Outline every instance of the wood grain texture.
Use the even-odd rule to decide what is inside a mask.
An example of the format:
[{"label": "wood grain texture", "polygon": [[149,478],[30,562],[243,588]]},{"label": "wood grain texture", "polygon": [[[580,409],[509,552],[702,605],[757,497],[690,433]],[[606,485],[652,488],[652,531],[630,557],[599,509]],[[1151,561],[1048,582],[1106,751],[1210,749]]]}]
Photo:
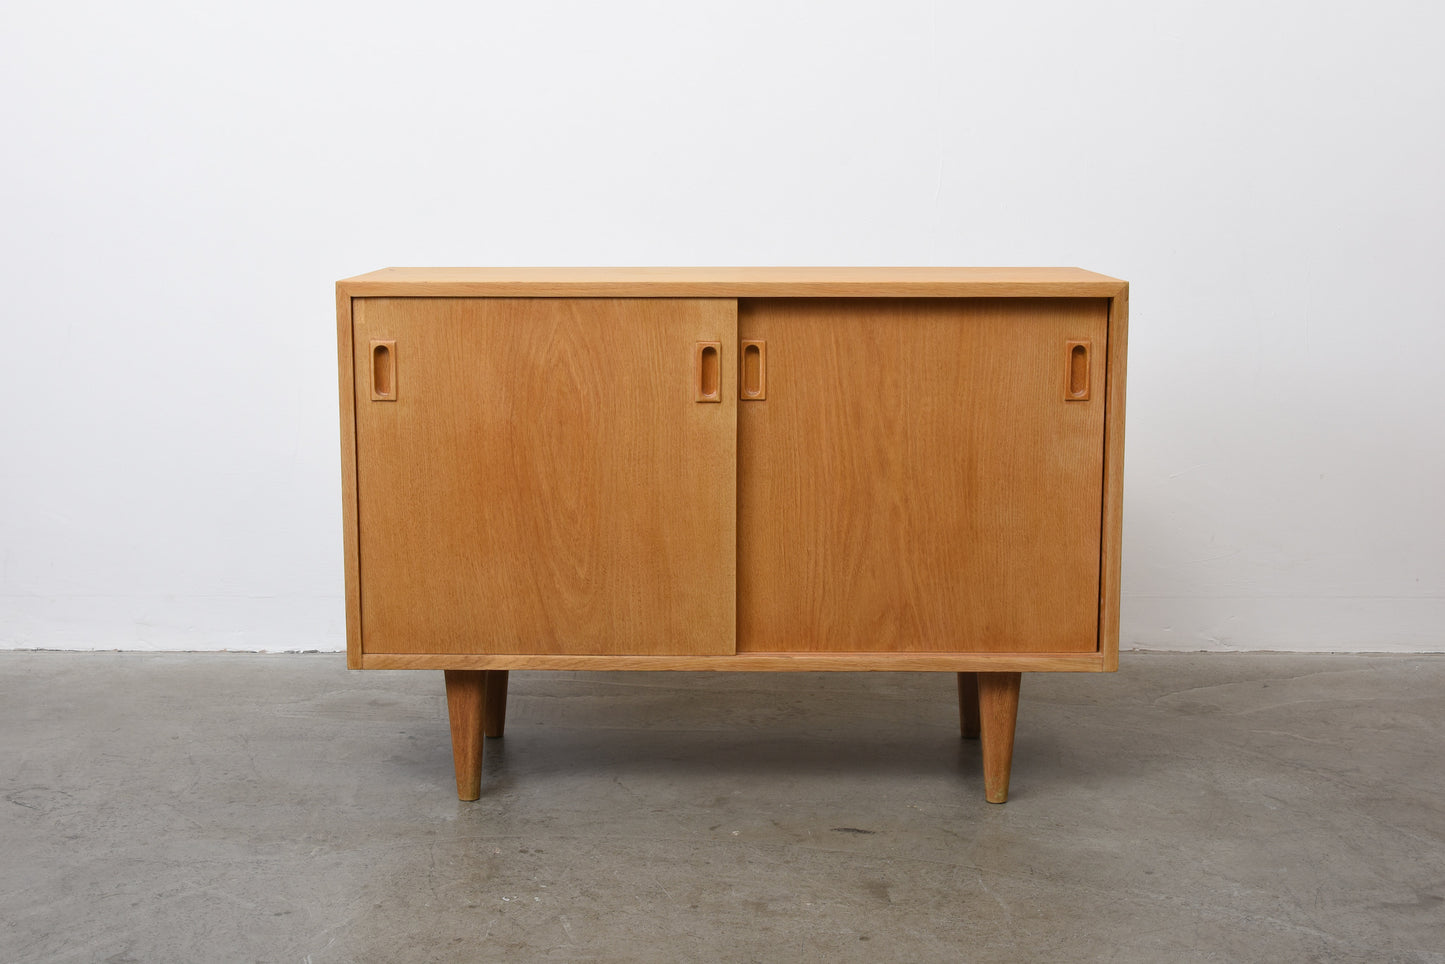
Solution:
[{"label": "wood grain texture", "polygon": [[829,672],[833,671],[964,672],[1103,672],[1103,658],[1097,653],[1084,654],[872,653],[847,654],[753,653],[718,656],[699,655],[677,656],[605,656],[449,654],[365,654],[362,658],[362,669],[428,669],[595,671],[708,671]]},{"label": "wood grain texture", "polygon": [[1021,679],[1020,673],[979,673],[978,678],[978,689],[980,712],[980,733],[984,772],[986,800],[990,803],[1004,804],[1008,797]]},{"label": "wood grain texture", "polygon": [[[395,403],[371,403],[368,391],[356,391],[361,642],[364,653],[688,654],[733,652],[735,606],[736,303],[722,299],[355,299],[353,343],[364,348],[374,339],[394,340],[401,391]],[[695,405],[693,359],[698,341],[722,342],[722,403]],[[355,384],[365,390],[370,357],[355,351]]]},{"label": "wood grain texture", "polygon": [[957,674],[957,682],[961,736],[966,739],[978,739],[980,731],[980,716],[977,673],[963,672]]},{"label": "wood grain texture", "polygon": [[478,800],[484,746],[482,731],[484,710],[486,673],[460,670],[449,670],[444,673],[458,797],[462,801]]},{"label": "wood grain texture", "polygon": [[361,615],[358,559],[357,474],[355,409],[356,393],[354,384],[352,299],[338,284],[336,301],[340,420],[345,617],[348,669],[361,669]]},{"label": "wood grain texture", "polygon": [[1129,304],[1128,285],[1122,291],[1111,299],[1109,315],[1109,362],[1107,370],[1104,473],[1101,529],[1102,533],[1099,620],[1100,652],[1104,655],[1106,671],[1118,671],[1120,618],[1124,452],[1128,314]]},{"label": "wood grain texture", "polygon": [[1102,383],[1108,304],[1102,299],[920,300],[752,299],[739,304],[739,338],[768,341],[768,400],[739,406],[738,652],[911,652],[1084,653],[1097,651],[1104,406],[1101,399],[1064,402],[1059,390],[1068,341],[1092,341],[1091,379]]},{"label": "wood grain texture", "polygon": [[504,734],[505,726],[509,673],[505,670],[492,670],[486,672],[484,714],[484,735],[489,738],[501,738]]},{"label": "wood grain texture", "polygon": [[[373,668],[562,669],[836,670],[1035,671],[1113,671],[1118,667],[1120,543],[1122,508],[1124,393],[1129,289],[1124,282],[1076,269],[729,269],[442,269],[391,269],[337,283],[337,306],[348,666]],[[1091,364],[1092,395],[1105,403],[1099,520],[1096,652],[1073,654],[1054,651],[966,652],[956,639],[945,652],[892,655],[886,652],[822,653],[764,652],[728,657],[619,656],[516,652],[509,654],[426,652],[402,653],[362,652],[362,556],[359,528],[356,406],[358,399],[352,316],[352,295],[368,293],[448,294],[630,294],[650,298],[679,294],[731,297],[755,295],[928,298],[940,294],[966,299],[1089,296],[1109,299],[1107,341],[1093,344],[1092,356],[1108,359],[1104,382]],[[736,355],[725,359],[724,384],[736,385]]]},{"label": "wood grain texture", "polygon": [[752,267],[664,268],[660,267],[484,268],[386,268],[339,282],[351,297],[487,296],[492,297],[1081,297],[1113,297],[1124,284],[1117,279],[1076,268],[1007,267]]}]

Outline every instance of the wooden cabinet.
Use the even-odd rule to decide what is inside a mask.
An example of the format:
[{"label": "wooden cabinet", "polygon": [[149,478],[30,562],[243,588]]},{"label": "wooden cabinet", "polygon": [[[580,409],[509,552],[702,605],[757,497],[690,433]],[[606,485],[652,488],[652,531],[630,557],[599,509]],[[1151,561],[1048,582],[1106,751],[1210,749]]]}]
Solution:
[{"label": "wooden cabinet", "polygon": [[962,733],[983,736],[987,799],[1005,800],[1021,672],[1115,670],[1117,619],[1127,285],[1080,269],[387,269],[337,283],[349,667],[444,669],[461,797],[478,796],[482,735],[502,734],[509,669],[930,670],[958,673]]}]

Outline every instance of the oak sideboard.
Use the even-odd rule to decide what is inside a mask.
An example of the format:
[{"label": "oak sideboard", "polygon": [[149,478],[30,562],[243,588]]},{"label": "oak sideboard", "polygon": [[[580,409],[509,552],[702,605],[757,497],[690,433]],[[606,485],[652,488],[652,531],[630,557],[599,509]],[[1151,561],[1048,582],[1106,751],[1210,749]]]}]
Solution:
[{"label": "oak sideboard", "polygon": [[1074,268],[389,268],[337,282],[347,654],[351,669],[443,669],[459,797],[479,797],[483,737],[502,736],[509,670],[933,671],[957,673],[962,736],[981,738],[986,800],[1006,801],[1022,672],[1108,672],[1117,669],[1127,303],[1126,282]]}]

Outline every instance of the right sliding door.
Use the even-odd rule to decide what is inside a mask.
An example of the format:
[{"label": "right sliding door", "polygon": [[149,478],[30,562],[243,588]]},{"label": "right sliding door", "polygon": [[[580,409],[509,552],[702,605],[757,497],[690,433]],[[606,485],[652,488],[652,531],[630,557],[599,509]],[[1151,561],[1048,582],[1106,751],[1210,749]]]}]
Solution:
[{"label": "right sliding door", "polygon": [[1101,299],[757,299],[739,301],[738,337],[761,344],[747,354],[738,409],[737,652],[916,652],[1083,653],[1097,650],[1108,302]]}]

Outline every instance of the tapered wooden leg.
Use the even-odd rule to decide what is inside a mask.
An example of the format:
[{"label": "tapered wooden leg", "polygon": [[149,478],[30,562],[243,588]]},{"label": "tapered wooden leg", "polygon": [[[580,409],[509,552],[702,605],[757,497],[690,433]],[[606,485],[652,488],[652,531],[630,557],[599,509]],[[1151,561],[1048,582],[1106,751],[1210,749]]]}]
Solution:
[{"label": "tapered wooden leg", "polygon": [[977,674],[972,672],[958,672],[957,677],[960,723],[962,738],[978,739],[980,731],[980,718]]},{"label": "tapered wooden leg", "polygon": [[486,694],[486,671],[444,670],[458,796],[460,800],[469,801],[479,798],[483,745],[482,732]]},{"label": "tapered wooden leg", "polygon": [[1021,673],[978,673],[977,680],[986,799],[990,803],[1003,803],[1007,801],[1021,677]]},{"label": "tapered wooden leg", "polygon": [[486,671],[485,718],[484,732],[486,737],[499,738],[503,736],[505,723],[508,677],[508,671]]}]

